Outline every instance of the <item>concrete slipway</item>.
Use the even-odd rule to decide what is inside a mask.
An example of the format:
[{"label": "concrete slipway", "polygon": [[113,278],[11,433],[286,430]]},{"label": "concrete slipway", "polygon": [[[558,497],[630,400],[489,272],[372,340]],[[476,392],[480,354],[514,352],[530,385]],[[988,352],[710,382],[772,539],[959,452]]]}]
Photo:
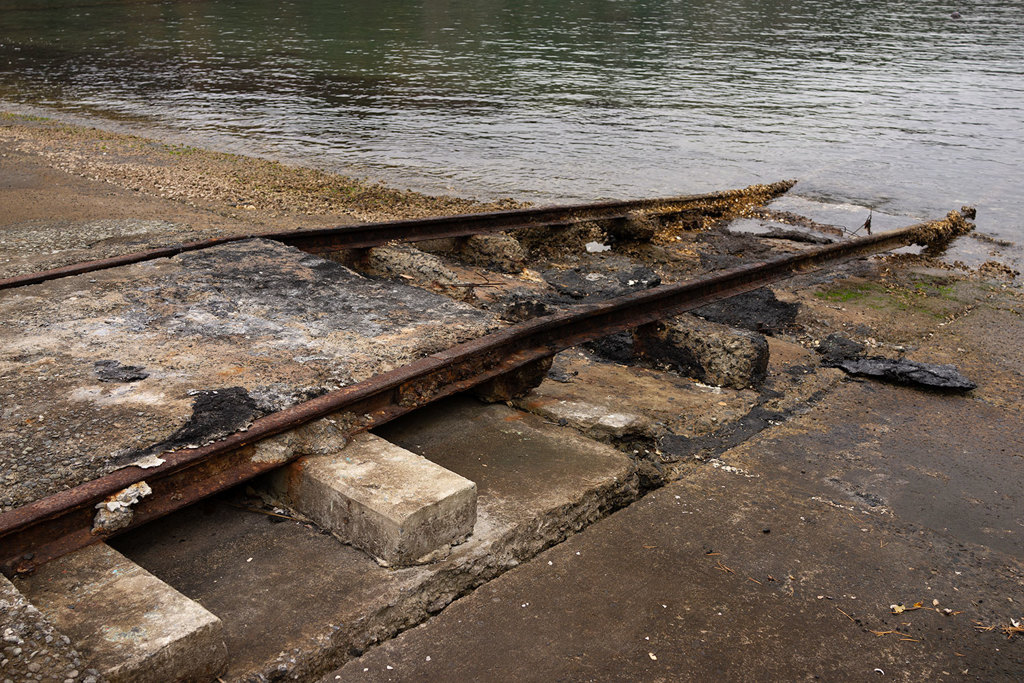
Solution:
[{"label": "concrete slipway", "polygon": [[[1024,667],[1013,621],[1021,618],[1022,441],[1021,292],[995,282],[901,264],[897,259],[843,268],[836,279],[809,276],[776,293],[795,318],[772,333],[766,380],[756,387],[718,388],[635,362],[608,363],[601,348],[561,353],[544,385],[508,407],[461,397],[408,416],[332,454],[355,460],[374,449],[445,470],[452,486],[434,494],[453,504],[452,525],[424,558],[398,547],[363,551],[339,529],[304,518],[296,480],[333,467],[304,467],[200,504],[0,586],[5,629],[3,666],[29,680],[149,679],[312,680],[351,660],[325,680],[799,678],[842,679],[951,676],[1014,680]],[[365,277],[341,266],[273,244],[255,241],[12,291],[3,297],[4,509],[180,446],[196,445],[242,428],[257,416],[394,367],[499,326],[492,314],[419,289]],[[980,385],[965,397],[846,380],[839,370],[821,367],[814,344],[833,330],[868,342],[875,352],[957,364]],[[188,631],[147,639],[137,634],[183,624]],[[775,297],[754,299],[758,313]]]}]

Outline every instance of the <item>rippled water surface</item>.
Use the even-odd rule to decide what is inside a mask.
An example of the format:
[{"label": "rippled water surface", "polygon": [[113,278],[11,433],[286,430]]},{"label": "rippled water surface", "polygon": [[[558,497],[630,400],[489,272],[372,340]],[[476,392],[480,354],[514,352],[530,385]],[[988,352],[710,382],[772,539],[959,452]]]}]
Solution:
[{"label": "rippled water surface", "polygon": [[795,177],[799,195],[832,203],[850,203],[914,217],[937,215],[966,202],[979,205],[979,225],[990,232],[1024,241],[1021,156],[1024,152],[1024,2],[985,0],[956,4],[876,0],[386,0],[112,1],[0,0],[0,99],[120,118],[186,133],[201,144],[367,175],[421,190],[551,201],[682,193]]}]

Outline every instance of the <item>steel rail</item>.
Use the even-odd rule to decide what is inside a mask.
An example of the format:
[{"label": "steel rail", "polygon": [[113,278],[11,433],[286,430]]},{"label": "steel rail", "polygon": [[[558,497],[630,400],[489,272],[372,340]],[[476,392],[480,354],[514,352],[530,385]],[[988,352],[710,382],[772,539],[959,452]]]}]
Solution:
[{"label": "steel rail", "polygon": [[[287,461],[257,462],[253,456],[257,442],[331,414],[345,424],[344,431],[353,434],[370,429],[431,402],[465,390],[573,346],[668,317],[757,288],[801,272],[819,269],[826,264],[922,241],[923,234],[951,232],[953,220],[947,219],[876,234],[732,269],[681,283],[664,285],[592,304],[587,304],[517,324],[426,357],[408,365],[261,418],[247,430],[201,448],[163,454],[164,464],[152,469],[127,468],[7,512],[0,514],[0,570],[9,575],[25,572],[46,561],[154,519],[283,465]],[[154,492],[137,503],[129,526],[114,532],[92,532],[95,508],[106,498],[139,481],[146,481]]]},{"label": "steel rail", "polygon": [[792,187],[795,181],[783,181],[769,185],[701,194],[637,200],[609,201],[579,205],[564,205],[373,223],[346,226],[255,234],[242,234],[185,243],[75,264],[44,271],[0,279],[0,290],[36,284],[51,280],[167,257],[237,241],[257,238],[277,241],[311,253],[323,254],[344,249],[358,249],[379,246],[392,242],[413,242],[540,227],[555,229],[587,221],[605,221],[628,220],[631,215],[640,212],[650,215],[669,216],[704,208],[711,204],[736,201],[755,192],[763,193],[766,199],[782,194]]}]

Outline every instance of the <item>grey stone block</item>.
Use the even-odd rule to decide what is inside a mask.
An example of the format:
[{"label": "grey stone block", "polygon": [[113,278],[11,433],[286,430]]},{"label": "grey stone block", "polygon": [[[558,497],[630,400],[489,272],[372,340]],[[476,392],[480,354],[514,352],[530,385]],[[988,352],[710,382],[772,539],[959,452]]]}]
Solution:
[{"label": "grey stone block", "polygon": [[364,550],[386,565],[409,565],[430,559],[431,554],[441,554],[449,547],[465,540],[472,531],[476,520],[477,487],[473,482],[400,447],[371,434],[360,434],[344,449],[330,455],[302,458],[271,476],[270,481],[274,493],[298,511],[334,533],[344,541]]}]

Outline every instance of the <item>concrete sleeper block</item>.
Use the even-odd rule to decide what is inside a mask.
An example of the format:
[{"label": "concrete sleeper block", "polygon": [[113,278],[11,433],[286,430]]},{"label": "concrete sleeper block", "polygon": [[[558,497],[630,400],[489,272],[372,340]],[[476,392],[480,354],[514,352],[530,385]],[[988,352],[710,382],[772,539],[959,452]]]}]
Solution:
[{"label": "concrete sleeper block", "polygon": [[28,576],[16,579],[15,585],[57,628],[72,640],[77,651],[110,682],[154,683],[166,681],[202,681],[214,678],[223,672],[228,661],[221,621],[207,610],[105,544],[99,543],[47,563]]},{"label": "concrete sleeper block", "polygon": [[476,518],[477,488],[475,483],[375,435],[365,433],[359,435],[343,450],[328,456],[305,457],[273,474],[269,482],[273,493],[299,512],[335,534],[342,540],[369,553],[384,565],[403,566],[429,560],[430,556],[465,540],[472,531]]}]

